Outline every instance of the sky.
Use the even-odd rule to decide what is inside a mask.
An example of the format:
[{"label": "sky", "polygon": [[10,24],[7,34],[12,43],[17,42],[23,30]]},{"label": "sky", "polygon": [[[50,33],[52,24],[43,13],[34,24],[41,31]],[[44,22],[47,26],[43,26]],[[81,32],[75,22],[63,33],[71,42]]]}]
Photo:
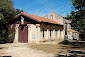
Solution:
[{"label": "sky", "polygon": [[72,5],[70,1],[71,0],[12,0],[14,4],[13,3],[13,7],[17,9],[18,8],[22,10],[24,10],[24,12],[30,14],[39,16],[43,17],[44,16],[50,12],[52,10],[57,14],[61,15],[61,16],[65,17],[68,12],[68,14],[72,11],[70,10],[74,10],[72,9]]}]

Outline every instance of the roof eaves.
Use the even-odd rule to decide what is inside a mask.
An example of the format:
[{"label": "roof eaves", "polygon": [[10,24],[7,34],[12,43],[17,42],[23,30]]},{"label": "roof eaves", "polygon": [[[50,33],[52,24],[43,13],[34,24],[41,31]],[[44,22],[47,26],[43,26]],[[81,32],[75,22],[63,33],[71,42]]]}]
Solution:
[{"label": "roof eaves", "polygon": [[41,21],[41,23],[47,23],[57,25],[63,26],[65,25],[53,23]]},{"label": "roof eaves", "polygon": [[42,22],[40,21],[35,19],[29,16],[25,15],[22,16],[25,16],[38,22]]},{"label": "roof eaves", "polygon": [[31,17],[26,15],[22,12],[20,14],[16,15],[13,19],[17,18],[17,17],[22,15],[34,20],[40,23],[41,21],[35,19]]},{"label": "roof eaves", "polygon": [[[16,18],[21,15],[25,16],[36,21],[41,22],[45,22],[53,24],[62,25],[64,24],[61,24],[53,20],[49,19],[50,21],[45,21],[45,18],[47,20],[47,18],[41,17],[39,18],[44,18],[44,20],[39,20],[36,18],[32,17],[32,15],[22,12],[21,13],[15,16],[14,18]],[[53,22],[50,22],[51,20]],[[31,16],[31,17],[30,18],[30,16]],[[38,17],[39,17],[39,16],[38,15]]]}]

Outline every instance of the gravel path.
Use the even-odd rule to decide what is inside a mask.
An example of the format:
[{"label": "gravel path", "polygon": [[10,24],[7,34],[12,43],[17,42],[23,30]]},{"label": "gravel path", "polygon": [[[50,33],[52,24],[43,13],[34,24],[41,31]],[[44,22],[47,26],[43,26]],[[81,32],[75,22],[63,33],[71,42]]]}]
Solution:
[{"label": "gravel path", "polygon": [[19,57],[53,57],[53,54],[46,53],[42,51],[29,48],[28,44],[24,43],[13,43],[9,44],[0,44],[0,56],[6,56]]}]

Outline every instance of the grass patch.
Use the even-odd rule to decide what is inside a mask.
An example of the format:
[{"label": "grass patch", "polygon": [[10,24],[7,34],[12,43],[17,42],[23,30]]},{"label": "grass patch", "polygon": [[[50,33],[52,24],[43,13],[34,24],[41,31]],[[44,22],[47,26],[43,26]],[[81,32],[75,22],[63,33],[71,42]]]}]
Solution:
[{"label": "grass patch", "polygon": [[61,39],[56,39],[53,41],[58,43],[63,41],[65,39],[59,38]]},{"label": "grass patch", "polygon": [[[29,44],[30,47],[34,49],[41,50],[45,52],[50,53],[56,54],[60,52],[66,52],[65,48],[66,49],[67,48],[63,47],[62,49],[61,45],[62,44],[37,44],[39,45],[35,44]],[[66,46],[67,45],[62,45],[62,46]]]},{"label": "grass patch", "polygon": [[[77,46],[68,45],[60,44],[36,44],[32,43],[34,44],[29,44],[29,48],[30,47],[34,49],[41,50],[48,53],[59,54],[57,53],[62,53],[66,54],[68,51],[69,50],[85,50],[85,46],[81,46],[77,45]],[[60,41],[59,40],[59,42],[60,42]]]}]

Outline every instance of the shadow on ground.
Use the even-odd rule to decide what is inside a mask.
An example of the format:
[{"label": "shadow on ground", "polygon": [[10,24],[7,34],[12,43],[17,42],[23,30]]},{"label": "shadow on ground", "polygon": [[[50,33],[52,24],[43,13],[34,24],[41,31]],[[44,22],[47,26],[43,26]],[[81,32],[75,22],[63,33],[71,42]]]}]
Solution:
[{"label": "shadow on ground", "polygon": [[[68,50],[67,54],[59,53],[58,56],[55,57],[85,57],[85,47],[84,46],[85,46],[85,41],[62,41],[62,42],[60,42],[59,44],[63,44],[68,46],[61,46],[62,48],[59,48],[59,49],[73,49],[73,50]],[[78,48],[78,49],[81,49],[81,50],[74,50]],[[84,47],[84,48],[83,48]],[[82,48],[82,49],[81,48]]]}]

